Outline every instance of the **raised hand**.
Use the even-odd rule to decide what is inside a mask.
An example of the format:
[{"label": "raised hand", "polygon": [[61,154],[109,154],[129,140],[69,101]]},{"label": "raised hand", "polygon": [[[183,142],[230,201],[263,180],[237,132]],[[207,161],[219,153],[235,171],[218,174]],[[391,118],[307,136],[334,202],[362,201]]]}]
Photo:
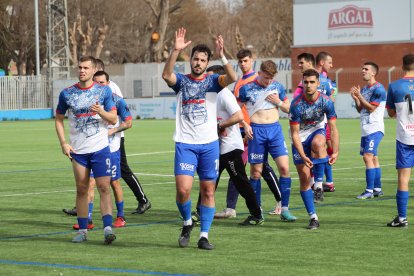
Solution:
[{"label": "raised hand", "polygon": [[175,49],[180,51],[184,49],[190,44],[193,42],[191,41],[189,41],[185,42],[185,39],[186,29],[182,28],[179,28],[175,33],[175,46],[174,44]]},{"label": "raised hand", "polygon": [[222,36],[221,35],[217,35],[216,44],[216,52],[219,56],[220,58],[224,56],[224,40]]}]

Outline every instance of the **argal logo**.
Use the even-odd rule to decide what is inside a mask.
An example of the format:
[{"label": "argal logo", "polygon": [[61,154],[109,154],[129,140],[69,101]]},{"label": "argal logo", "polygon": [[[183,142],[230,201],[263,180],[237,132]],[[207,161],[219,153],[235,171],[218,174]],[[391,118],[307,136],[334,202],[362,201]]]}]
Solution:
[{"label": "argal logo", "polygon": [[372,12],[370,8],[360,8],[354,5],[347,5],[340,9],[331,10],[329,14],[329,20],[328,29],[353,28],[373,28],[373,21]]}]

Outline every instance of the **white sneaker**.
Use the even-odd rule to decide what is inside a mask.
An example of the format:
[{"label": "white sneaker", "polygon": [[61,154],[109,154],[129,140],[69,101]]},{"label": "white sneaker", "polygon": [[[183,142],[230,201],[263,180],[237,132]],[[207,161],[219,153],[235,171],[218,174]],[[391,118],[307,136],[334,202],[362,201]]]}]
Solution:
[{"label": "white sneaker", "polygon": [[281,201],[277,202],[276,201],[276,205],[274,210],[269,212],[268,214],[271,215],[280,215],[282,210],[281,205]]},{"label": "white sneaker", "polygon": [[231,208],[226,208],[221,212],[215,213],[214,218],[220,218],[224,219],[229,218],[235,218],[236,216],[236,210]]}]

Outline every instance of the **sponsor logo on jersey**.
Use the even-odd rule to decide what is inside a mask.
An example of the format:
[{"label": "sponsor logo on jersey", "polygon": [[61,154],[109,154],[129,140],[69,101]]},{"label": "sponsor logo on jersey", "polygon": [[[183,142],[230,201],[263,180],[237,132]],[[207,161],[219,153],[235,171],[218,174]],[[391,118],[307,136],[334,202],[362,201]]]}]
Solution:
[{"label": "sponsor logo on jersey", "polygon": [[361,8],[354,5],[348,5],[341,8],[342,9],[331,10],[329,14],[329,18],[328,29],[355,28],[373,28],[373,21],[372,12],[370,8]]}]

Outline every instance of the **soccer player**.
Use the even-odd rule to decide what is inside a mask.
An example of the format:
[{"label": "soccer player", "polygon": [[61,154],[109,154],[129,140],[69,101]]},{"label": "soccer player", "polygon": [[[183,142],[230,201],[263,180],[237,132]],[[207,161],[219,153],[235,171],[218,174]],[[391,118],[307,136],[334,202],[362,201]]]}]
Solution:
[{"label": "soccer player", "polygon": [[241,106],[245,105],[248,111],[250,117],[252,133],[245,132],[248,139],[248,158],[250,165],[250,182],[256,194],[257,200],[259,205],[261,204],[260,195],[260,178],[262,173],[263,165],[267,155],[270,153],[276,164],[280,175],[279,181],[281,189],[282,208],[281,215],[281,221],[294,222],[297,218],[290,214],[288,207],[289,203],[291,184],[291,179],[289,171],[289,167],[288,152],[279,120],[279,110],[289,113],[289,101],[286,96],[286,91],[282,84],[273,80],[277,72],[276,64],[270,60],[262,62],[256,79],[240,88],[239,98]]},{"label": "soccer player", "polygon": [[[252,81],[257,78],[257,73],[252,69],[254,61],[252,52],[248,49],[242,49],[237,52],[238,65],[243,74],[241,78],[239,78],[235,84],[233,93],[236,98],[239,96],[240,87]],[[263,164],[263,169],[262,176],[275,197],[276,203],[276,208],[268,213],[272,215],[280,215],[281,211],[281,196],[278,178],[277,177],[273,169],[269,164],[267,158],[266,158]],[[221,212],[215,214],[215,218],[230,218],[236,216],[236,206],[239,193],[231,179],[228,181],[228,186],[226,202],[226,208]],[[250,120],[249,115],[245,106],[243,106],[242,111],[245,119],[240,124],[240,131],[244,139],[244,151],[242,156],[245,165],[247,162],[247,138],[244,133],[251,133]]]},{"label": "soccer player", "polygon": [[190,194],[196,170],[200,180],[201,204],[200,208],[201,230],[198,248],[210,250],[215,247],[208,241],[208,233],[214,217],[215,209],[215,202],[214,198],[215,184],[218,175],[219,157],[219,144],[217,130],[216,96],[220,90],[236,80],[236,74],[224,55],[224,41],[221,35],[217,36],[216,49],[226,71],[226,75],[210,75],[204,74],[212,54],[209,47],[203,44],[196,45],[192,50],[190,59],[191,73],[187,75],[174,73],[174,66],[181,51],[188,47],[192,42],[185,40],[186,29],[180,28],[176,31],[174,48],[165,65],[162,76],[165,81],[177,94],[176,128],[174,136],[175,143],[175,162],[176,196],[177,206],[183,219],[183,227],[178,242],[180,247],[187,247],[190,239],[190,234],[194,224],[191,217],[191,205]]},{"label": "soccer player", "polygon": [[414,88],[414,54],[408,54],[403,57],[403,70],[406,72],[403,78],[394,82],[389,85],[386,103],[387,111],[390,117],[396,117],[397,121],[396,148],[396,166],[398,174],[398,186],[396,195],[396,199],[398,214],[387,226],[392,227],[404,227],[408,226],[407,213],[407,208],[409,196],[409,182],[412,168],[414,165],[414,119],[413,110]]},{"label": "soccer player", "polygon": [[[218,93],[217,100],[217,117],[218,123],[217,128],[219,136],[220,147],[219,174],[216,183],[216,190],[222,172],[226,169],[238,193],[240,193],[244,199],[249,210],[250,214],[240,225],[244,226],[261,225],[264,221],[260,207],[257,202],[253,189],[249,182],[245,169],[245,164],[242,157],[244,149],[244,145],[238,124],[243,121],[243,114],[239,106],[235,97],[229,89],[226,87]],[[221,75],[225,74],[224,67],[219,65],[214,65],[206,69],[207,74],[217,74]]]},{"label": "soccer player", "polygon": [[385,87],[374,79],[378,73],[379,69],[378,65],[373,62],[365,62],[362,68],[362,78],[368,84],[361,89],[359,86],[353,86],[350,91],[352,97],[355,103],[357,110],[360,114],[361,140],[360,153],[363,157],[366,168],[366,190],[356,197],[358,199],[364,199],[382,196],[383,194],[381,187],[381,170],[378,158],[378,147],[384,135],[384,122],[383,118],[385,109],[386,95]]},{"label": "soccer player", "polygon": [[[304,93],[292,101],[289,114],[290,126],[290,130],[292,141],[292,152],[293,160],[299,175],[300,183],[300,192],[305,206],[310,218],[308,229],[315,229],[319,228],[319,221],[313,200],[314,196],[310,186],[311,170],[312,168],[316,182],[321,182],[323,178],[324,168],[327,163],[334,164],[338,156],[339,148],[339,135],[336,126],[336,115],[333,103],[329,98],[318,91],[319,81],[319,74],[315,69],[310,69],[303,72],[303,81]],[[326,149],[325,126],[325,114],[331,129],[333,152],[329,158]]]},{"label": "soccer player", "polygon": [[[303,73],[303,72],[309,69],[314,69],[315,67],[315,58],[311,53],[307,53],[306,52],[299,54],[297,57],[298,67],[300,68],[302,75]],[[295,98],[303,93],[303,86],[302,81],[301,81],[295,91],[294,94],[293,98]]]},{"label": "soccer player", "polygon": [[[319,81],[324,88],[330,90],[330,94],[326,93],[331,99],[334,103],[337,93],[337,88],[329,78],[328,74],[330,70],[333,66],[333,61],[332,57],[329,53],[322,51],[317,54],[315,59],[316,63],[316,69],[319,73],[320,77],[319,76]],[[325,168],[325,172],[326,180],[322,187],[325,192],[334,192],[335,190],[333,179],[332,167],[329,163]],[[326,133],[327,149],[328,155],[332,155],[331,154],[333,150],[331,140],[329,125],[326,125]]]},{"label": "soccer player", "polygon": [[[88,193],[90,173],[91,169],[94,171],[96,183],[100,194],[100,206],[104,228],[104,244],[111,244],[116,238],[112,230],[112,203],[109,190],[111,170],[111,159],[108,138],[108,130],[106,124],[115,124],[117,120],[116,109],[110,88],[93,82],[93,76],[96,71],[96,63],[94,58],[90,56],[80,57],[78,66],[79,76],[79,83],[63,90],[60,94],[56,114],[55,125],[57,134],[63,153],[71,160],[77,187],[76,202],[79,230],[71,242],[77,243],[86,241],[88,218]],[[65,139],[64,119],[67,110],[70,124],[70,140],[68,144]]]}]

